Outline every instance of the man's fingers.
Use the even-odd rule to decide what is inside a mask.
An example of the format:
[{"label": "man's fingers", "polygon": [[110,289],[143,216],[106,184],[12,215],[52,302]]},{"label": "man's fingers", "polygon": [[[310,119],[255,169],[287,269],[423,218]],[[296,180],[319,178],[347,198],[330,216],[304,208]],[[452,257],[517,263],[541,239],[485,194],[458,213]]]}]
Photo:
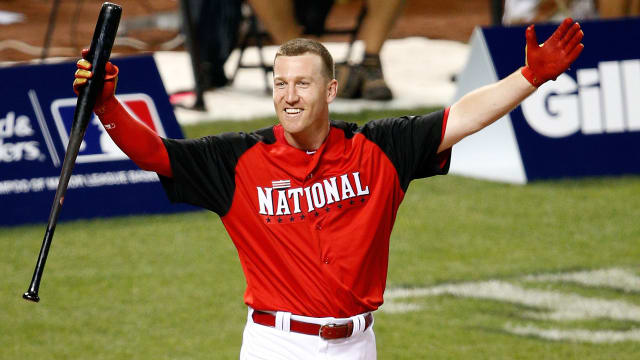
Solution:
[{"label": "man's fingers", "polygon": [[530,25],[526,30],[525,36],[526,36],[527,47],[538,47],[539,45],[537,41],[537,37],[535,31],[534,25]]},{"label": "man's fingers", "polygon": [[580,31],[574,35],[567,43],[564,48],[565,51],[570,51],[574,48],[582,41],[584,34],[582,31]]},{"label": "man's fingers", "polygon": [[92,65],[88,61],[84,59],[81,59],[77,61],[77,67],[80,69],[86,70],[90,70]]},{"label": "man's fingers", "polygon": [[92,73],[90,70],[92,66],[86,59],[89,49],[82,49],[82,59],[78,60],[76,64],[78,68],[74,74],[73,90],[76,95],[79,95],[80,88],[84,86],[87,83],[88,79],[92,77]]},{"label": "man's fingers", "polygon": [[86,84],[87,80],[86,78],[76,78],[73,83],[73,90],[76,95],[79,95],[79,92],[80,88]]},{"label": "man's fingers", "polygon": [[86,83],[88,79],[86,78],[76,78],[73,83],[74,87],[81,86],[85,84]]},{"label": "man's fingers", "polygon": [[561,44],[566,47],[566,43],[567,43],[572,40],[572,38],[581,30],[580,26],[576,21],[569,29],[566,34],[561,40]]},{"label": "man's fingers", "polygon": [[556,41],[560,41],[571,27],[574,22],[572,18],[566,18],[555,31],[551,36],[550,39],[552,39]]},{"label": "man's fingers", "polygon": [[92,72],[91,72],[87,70],[79,69],[75,72],[74,77],[77,79],[88,79],[92,77]]},{"label": "man's fingers", "polygon": [[582,44],[578,44],[569,54],[568,56],[569,60],[569,64],[573,63],[578,57],[584,48],[584,45]]}]

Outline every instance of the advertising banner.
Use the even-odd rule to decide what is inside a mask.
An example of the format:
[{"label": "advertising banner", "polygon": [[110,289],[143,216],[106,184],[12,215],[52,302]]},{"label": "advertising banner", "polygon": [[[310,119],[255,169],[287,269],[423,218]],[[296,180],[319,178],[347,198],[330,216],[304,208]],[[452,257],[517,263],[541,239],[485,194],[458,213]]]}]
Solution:
[{"label": "advertising banner", "polygon": [[[0,98],[0,226],[47,221],[56,189],[73,119],[76,99],[72,89],[73,75],[76,69],[74,61],[65,63],[18,66],[0,69],[0,76],[3,80]],[[61,220],[145,213],[161,213],[188,210],[192,207],[171,205],[164,194],[156,174],[141,170],[120,151],[110,138],[94,114],[86,132],[69,185],[60,217]],[[139,56],[112,60],[121,70],[116,95],[136,120],[144,123],[162,137],[183,138],[152,56]]]},{"label": "advertising banner", "polygon": [[[555,80],[547,82],[510,114],[485,130],[473,135],[454,147],[451,169],[453,173],[518,183],[541,179],[630,174],[640,174],[640,72],[640,48],[634,45],[640,33],[640,18],[582,22],[585,49],[575,63]],[[493,27],[476,29],[472,38],[472,48],[469,63],[460,77],[456,99],[475,88],[502,79],[525,64],[525,26],[519,27]],[[540,43],[548,38],[558,24],[543,24],[535,26]]]}]

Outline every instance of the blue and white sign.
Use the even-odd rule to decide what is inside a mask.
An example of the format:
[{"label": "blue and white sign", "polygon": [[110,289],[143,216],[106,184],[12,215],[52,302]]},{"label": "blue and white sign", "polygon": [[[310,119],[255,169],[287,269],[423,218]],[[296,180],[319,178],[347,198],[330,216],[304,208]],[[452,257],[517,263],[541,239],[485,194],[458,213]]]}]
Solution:
[{"label": "blue and white sign", "polygon": [[[0,202],[0,226],[47,221],[57,186],[77,100],[71,86],[76,63],[61,63],[12,67],[0,69],[3,85],[0,91]],[[171,205],[166,198],[155,173],[139,170],[113,142],[94,114],[86,132],[69,185],[60,220],[131,214],[183,211],[192,207]],[[117,89],[117,97],[135,119],[142,122],[162,137],[183,138],[182,132],[175,118],[152,56],[136,57],[113,59],[121,73]]]},{"label": "blue and white sign", "polygon": [[[568,71],[559,76],[556,81],[547,82],[517,108],[495,124],[454,146],[451,169],[453,173],[522,184],[535,179],[631,174],[640,174],[640,72],[640,47],[634,46],[636,34],[640,34],[640,19],[580,22],[585,34],[583,42],[586,48]],[[473,33],[471,54],[466,68],[460,77],[456,100],[469,91],[507,76],[524,64],[525,26],[479,28]],[[558,24],[535,25],[539,41],[548,38]]]}]

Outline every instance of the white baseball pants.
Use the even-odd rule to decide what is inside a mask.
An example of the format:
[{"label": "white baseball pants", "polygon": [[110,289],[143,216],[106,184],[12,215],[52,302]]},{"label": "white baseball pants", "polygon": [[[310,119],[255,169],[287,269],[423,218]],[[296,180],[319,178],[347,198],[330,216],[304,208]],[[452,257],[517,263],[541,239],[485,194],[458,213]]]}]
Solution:
[{"label": "white baseball pants", "polygon": [[318,336],[302,334],[285,330],[289,328],[289,316],[295,320],[320,324],[331,322],[338,324],[342,324],[353,320],[349,318],[343,319],[312,318],[293,315],[278,312],[275,316],[278,320],[275,328],[254,323],[252,317],[253,309],[249,308],[247,323],[244,330],[242,347],[240,354],[240,360],[367,360],[376,360],[376,349],[375,336],[373,330],[373,324],[363,331],[354,329],[354,333],[348,338],[332,340],[325,340]]}]

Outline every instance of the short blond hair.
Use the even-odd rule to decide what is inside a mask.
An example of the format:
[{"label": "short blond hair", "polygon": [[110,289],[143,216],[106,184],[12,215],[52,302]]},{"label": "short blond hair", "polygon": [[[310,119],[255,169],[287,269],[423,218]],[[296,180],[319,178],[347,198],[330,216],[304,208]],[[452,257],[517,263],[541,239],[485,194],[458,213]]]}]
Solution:
[{"label": "short blond hair", "polygon": [[278,56],[298,56],[307,53],[318,55],[322,59],[324,73],[329,80],[335,79],[335,66],[333,58],[330,53],[326,48],[326,47],[319,42],[315,40],[303,38],[297,38],[288,41],[280,46],[275,56],[274,63]]}]

